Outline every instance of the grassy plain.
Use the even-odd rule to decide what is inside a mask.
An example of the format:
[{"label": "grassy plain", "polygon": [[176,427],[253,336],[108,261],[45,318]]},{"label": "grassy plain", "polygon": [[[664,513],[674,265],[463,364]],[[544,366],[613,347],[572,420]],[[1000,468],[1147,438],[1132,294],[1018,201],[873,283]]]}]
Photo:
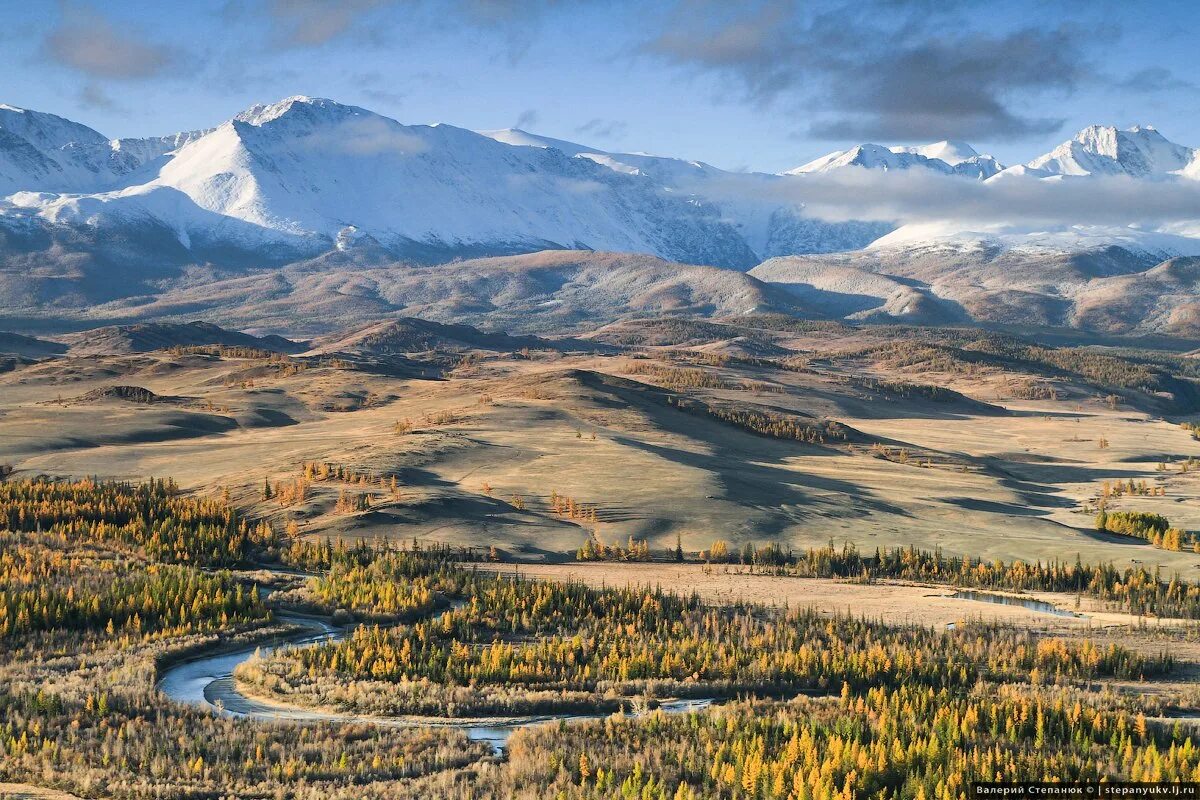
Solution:
[{"label": "grassy plain", "polygon": [[[499,548],[516,560],[562,561],[594,530],[603,542],[647,539],[652,548],[704,549],[715,539],[799,548],[848,540],[864,550],[903,544],[984,558],[1155,564],[1192,577],[1200,557],[1094,531],[1092,509],[1105,481],[1147,481],[1155,495],[1117,498],[1110,507],[1160,512],[1182,529],[1200,529],[1200,472],[1181,472],[1180,462],[1200,455],[1200,446],[1149,393],[1129,392],[1110,405],[1107,388],[1064,372],[1051,380],[1020,367],[993,367],[967,374],[903,367],[853,355],[865,333],[823,338],[777,336],[772,347],[802,356],[804,367],[780,368],[781,360],[721,360],[746,348],[734,340],[683,347],[647,346],[620,354],[479,352],[465,365],[438,368],[436,379],[316,362],[295,373],[260,359],[155,353],[63,357],[0,375],[0,463],[11,463],[20,474],[85,475],[134,479],[170,473],[188,490],[229,491],[233,501],[282,525],[294,520],[304,535],[421,539]],[[396,477],[401,490],[358,514],[337,513],[337,496],[356,487],[329,481],[312,486],[305,501],[285,507],[261,499],[261,485],[298,478],[305,461],[327,461],[373,477]],[[772,438],[672,404],[672,397],[809,421],[833,420],[852,429],[851,440],[810,443]],[[597,509],[597,524],[553,514],[548,505],[552,491]],[[141,404],[102,395],[116,384],[147,388],[164,400]],[[1052,382],[1060,399],[1028,400],[1012,396],[1022,381]],[[951,391],[935,398],[895,388],[912,383]],[[669,369],[707,375],[700,386],[680,385]]]}]

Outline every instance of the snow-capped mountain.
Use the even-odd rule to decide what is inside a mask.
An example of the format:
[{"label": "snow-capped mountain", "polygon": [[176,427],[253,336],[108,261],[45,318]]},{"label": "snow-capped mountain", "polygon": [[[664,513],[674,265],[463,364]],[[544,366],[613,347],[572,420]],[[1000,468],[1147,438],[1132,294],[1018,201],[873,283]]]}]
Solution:
[{"label": "snow-capped mountain", "polygon": [[920,146],[886,146],[869,143],[830,153],[785,173],[791,175],[832,172],[849,167],[886,171],[899,171],[920,168],[947,175],[957,175],[986,180],[996,177],[1110,176],[1121,175],[1138,178],[1173,176],[1200,179],[1200,149],[1174,144],[1151,126],[1136,126],[1123,130],[1109,126],[1092,125],[1082,130],[1072,139],[1026,163],[1005,168],[991,156],[981,154],[965,142],[948,140]]},{"label": "snow-capped mountain", "polygon": [[[980,154],[969,144],[960,140],[944,140],[930,144],[915,146],[899,146],[891,148],[895,153],[903,152],[916,154],[931,159],[937,159],[951,165],[955,165],[973,159],[981,158]],[[982,156],[982,158],[990,158],[990,156]]]},{"label": "snow-capped mountain", "polygon": [[[790,308],[791,296],[826,315],[942,322],[987,321],[1127,329],[1134,322],[1095,317],[1075,296],[1108,297],[1166,258],[1200,255],[1200,222],[1176,215],[1163,225],[1097,224],[1063,215],[981,214],[995,196],[1020,204],[1031,186],[1045,208],[1064,205],[1050,191],[1090,199],[1089,181],[1143,182],[1157,195],[1200,180],[1198,150],[1172,143],[1152,128],[1088,128],[1049,154],[1006,169],[962,141],[913,146],[858,145],[781,174],[730,172],[700,161],[612,151],[514,129],[476,132],[444,124],[408,125],[357,107],[315,98],[295,97],[250,108],[212,129],[159,137],[110,140],[92,128],[52,115],[0,105],[0,315],[154,315],[156,309],[218,309],[239,302],[245,320],[273,318],[272,314],[376,315],[426,305],[447,319],[489,320],[512,297],[505,313],[582,320],[602,298],[614,299],[607,313]],[[937,217],[880,213],[893,186],[908,203],[940,191],[969,200]],[[472,260],[480,272],[467,293],[465,273],[451,271],[450,260],[545,250],[615,251]],[[567,304],[561,285],[566,272],[533,268],[546,260],[571,264],[569,282],[586,273],[588,290]],[[1188,290],[1164,280],[1149,302],[1161,319]],[[769,258],[748,277],[670,261],[746,270]],[[1186,329],[1152,320],[1137,330]]]},{"label": "snow-capped mountain", "polygon": [[731,172],[700,161],[611,151],[515,129],[476,132],[444,124],[408,125],[357,107],[316,98],[297,97],[252,107],[211,129],[160,137],[111,140],[89,127],[52,115],[0,105],[0,294],[19,292],[21,309],[44,303],[88,303],[132,295],[209,269],[229,274],[299,262],[314,270],[404,262],[441,263],[454,258],[565,248],[644,253],[675,261],[747,269],[770,257],[825,253],[918,251],[948,264],[980,249],[1071,253],[1116,246],[1154,256],[1200,252],[1187,226],[1160,230],[1063,224],[1054,227],[947,219],[908,224],[832,213],[829,221],[812,216],[831,190],[856,214],[855,192],[886,192],[906,175],[918,177],[922,193],[954,186],[985,194],[1012,181],[1063,187],[1096,175],[1178,182],[1200,177],[1196,150],[1171,143],[1151,128],[1090,128],[1046,156],[1006,169],[962,141],[943,141],[917,146],[858,145],[782,174]]},{"label": "snow-capped mountain", "polygon": [[[871,243],[868,248],[881,251],[923,251],[940,254],[940,258],[965,257],[981,249],[1049,254],[1080,253],[1117,247],[1153,258],[1200,255],[1200,220],[1177,222],[1157,228],[1137,225],[1094,224],[1065,220],[1054,223],[1021,223],[1001,218],[985,221],[949,218],[902,225]],[[1200,180],[1200,149],[1174,144],[1151,126],[1137,126],[1126,129],[1094,125],[1081,130],[1070,140],[1029,162],[1002,169],[984,180],[985,186],[1012,189],[1032,185],[1085,186],[1074,182],[1099,179],[1128,178],[1158,186],[1174,181]],[[941,156],[934,144],[931,149],[913,148],[914,154]],[[951,143],[943,143],[956,152],[963,152]]]},{"label": "snow-capped mountain", "polygon": [[314,98],[298,97],[251,108],[212,130],[158,139],[109,141],[95,131],[56,117],[13,109],[0,121],[0,158],[3,194],[9,194],[7,217],[61,225],[118,228],[132,223],[172,232],[182,246],[208,256],[224,246],[250,256],[257,251],[315,253],[335,247],[344,228],[369,236],[396,255],[429,259],[458,254],[525,251],[565,247],[653,253],[672,260],[747,268],[761,259],[741,229],[755,227],[755,242],[764,246],[770,238],[769,226],[756,220],[746,224],[694,192],[672,191],[680,173],[720,172],[679,160],[645,158],[642,164],[619,163],[570,143],[510,143],[449,125],[406,125],[360,108]]},{"label": "snow-capped mountain", "polygon": [[204,210],[290,236],[309,239],[322,248],[348,226],[401,253],[419,247],[450,251],[475,247],[518,250],[559,246],[660,253],[676,260],[746,263],[754,257],[714,209],[662,194],[648,179],[614,172],[557,150],[510,147],[473,132],[447,125],[408,126],[359,108],[318,99],[291,98],[280,103],[254,107],[179,150],[151,182],[135,191],[178,190]]},{"label": "snow-capped mountain", "polygon": [[893,229],[894,225],[884,222],[827,222],[805,215],[802,205],[781,202],[782,189],[791,177],[764,173],[726,171],[704,162],[636,153],[612,152],[558,139],[536,135],[519,129],[504,129],[480,132],[497,141],[520,147],[554,148],[573,157],[587,159],[616,172],[646,177],[673,194],[700,198],[718,208],[760,259],[798,252],[828,252],[857,249]]},{"label": "snow-capped mountain", "polygon": [[0,196],[21,190],[49,192],[94,192],[116,188],[129,180],[130,176],[142,167],[204,133],[200,132],[182,133],[160,138],[110,140],[91,128],[55,115],[0,104]]},{"label": "snow-capped mountain", "polygon": [[890,148],[895,152],[902,152],[916,154],[928,159],[940,161],[952,167],[954,174],[984,180],[1005,169],[992,155],[978,153],[972,146],[962,141],[944,140],[927,145]]},{"label": "snow-capped mountain", "polygon": [[50,191],[83,191],[97,188],[116,177],[108,161],[107,140],[97,132],[85,126],[54,115],[28,111],[0,104],[0,191],[5,194],[18,189],[40,188]]},{"label": "snow-capped mountain", "polygon": [[644,252],[679,261],[745,268],[780,252],[858,248],[894,227],[886,223],[830,223],[804,217],[803,209],[766,189],[786,178],[760,173],[730,173],[700,162],[608,151],[515,130],[478,133],[448,125],[406,125],[367,110],[322,99],[296,96],[274,104],[254,106],[213,129],[156,138],[109,140],[90,128],[47,114],[8,108],[0,121],[0,198],[0,225],[48,224],[92,231],[154,231],[156,240],[170,238],[200,261],[277,262],[368,241],[391,256],[429,261],[456,256],[565,248]]},{"label": "snow-capped mountain", "polygon": [[825,173],[849,167],[888,171],[922,168],[946,175],[955,175],[986,180],[1004,168],[990,155],[981,155],[965,142],[955,141],[941,141],[932,144],[917,146],[887,146],[865,143],[846,150],[830,153],[785,173],[789,175],[801,175],[811,173]]},{"label": "snow-capped mountain", "polygon": [[924,167],[948,174],[952,171],[949,164],[936,159],[931,159],[919,154],[910,152],[896,152],[889,148],[881,145],[866,143],[841,151],[835,151],[791,170],[785,174],[800,175],[808,173],[828,172],[849,167],[884,170],[905,170],[916,166]]},{"label": "snow-capped mountain", "polygon": [[1060,145],[1050,152],[1028,162],[1025,166],[1034,174],[1043,176],[1060,175],[1068,176],[1121,175],[1137,178],[1150,178],[1171,175],[1200,178],[1200,150],[1172,143],[1151,126],[1136,126],[1123,130],[1112,127],[1094,125],[1083,129],[1072,139]]}]

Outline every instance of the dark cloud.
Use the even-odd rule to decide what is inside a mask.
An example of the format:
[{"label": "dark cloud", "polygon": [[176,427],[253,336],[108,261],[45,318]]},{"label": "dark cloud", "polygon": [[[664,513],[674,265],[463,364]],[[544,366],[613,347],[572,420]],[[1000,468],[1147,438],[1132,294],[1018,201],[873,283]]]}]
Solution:
[{"label": "dark cloud", "polygon": [[1070,94],[1090,74],[1087,44],[1095,40],[1095,32],[1076,28],[1045,30],[1033,27],[985,33],[962,20],[966,3],[900,3],[882,0],[822,6],[820,10],[789,0],[741,5],[699,0],[683,0],[658,34],[641,46],[643,52],[683,67],[720,76],[745,99],[764,106],[783,100],[819,117],[809,123],[809,135],[832,138],[920,139],[925,138],[1040,135],[1059,130],[1063,120],[1022,113],[1022,102],[1045,93]]},{"label": "dark cloud", "polygon": [[266,7],[274,29],[274,40],[282,47],[310,47],[322,45],[340,37],[349,32],[367,13],[392,4],[391,0],[269,0]]},{"label": "dark cloud", "polygon": [[500,54],[511,66],[521,62],[537,41],[544,19],[550,14],[588,5],[596,0],[425,0],[438,9],[442,16],[450,15],[458,24],[466,24],[495,35],[503,45]]},{"label": "dark cloud", "polygon": [[844,58],[832,65],[836,82],[823,93],[824,101],[843,113],[829,121],[816,122],[810,127],[813,136],[911,139],[955,137],[1014,137],[1054,133],[1064,125],[1064,119],[1021,115],[1009,107],[1014,94],[1052,90],[1067,92],[1076,88],[1083,59],[1072,34],[1028,29],[1000,36],[976,35],[925,42],[907,47],[860,54],[858,58]]},{"label": "dark cloud", "polygon": [[397,107],[403,104],[405,93],[396,89],[397,81],[381,72],[373,70],[350,75],[349,80],[368,101],[388,106]]},{"label": "dark cloud", "polygon": [[1199,87],[1195,83],[1182,79],[1169,69],[1157,66],[1143,69],[1129,76],[1114,82],[1118,87],[1125,90],[1137,92],[1158,92],[1178,90],[1189,90],[1196,91]]},{"label": "dark cloud", "polygon": [[594,118],[575,128],[575,132],[584,135],[604,139],[619,139],[623,138],[627,129],[626,123],[618,120],[608,120],[600,118]]},{"label": "dark cloud", "polygon": [[134,32],[117,28],[112,22],[89,6],[72,2],[62,2],[60,6],[60,18],[58,24],[47,34],[43,43],[43,50],[46,56],[57,62],[97,78],[118,79],[142,79],[154,77],[164,72],[178,60],[178,55],[169,48],[146,40]]},{"label": "dark cloud", "polygon": [[519,129],[526,129],[537,125],[540,115],[535,109],[526,109],[519,114],[517,119],[512,127]]},{"label": "dark cloud", "polygon": [[99,85],[91,81],[82,86],[78,94],[78,101],[80,106],[86,109],[122,113],[126,112],[125,108],[118,103]]},{"label": "dark cloud", "polygon": [[[387,46],[402,27],[410,34],[415,27],[425,36],[434,31],[455,30],[465,26],[491,33],[503,46],[502,53],[507,60],[514,63],[520,60],[535,42],[541,20],[547,12],[586,0],[263,0],[273,42],[283,48],[313,48],[353,35],[358,43],[369,42],[377,46]],[[243,9],[237,7],[224,15],[231,20],[240,15]]]}]

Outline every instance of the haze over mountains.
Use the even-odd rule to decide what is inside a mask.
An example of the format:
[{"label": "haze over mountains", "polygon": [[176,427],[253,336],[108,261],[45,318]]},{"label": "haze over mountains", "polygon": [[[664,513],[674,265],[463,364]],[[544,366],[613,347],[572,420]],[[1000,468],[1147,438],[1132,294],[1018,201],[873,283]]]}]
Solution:
[{"label": "haze over mountains", "polygon": [[[232,316],[242,324],[344,306],[337,298],[368,298],[379,314],[429,309],[437,319],[483,322],[496,312],[507,317],[555,312],[573,322],[604,292],[605,319],[623,312],[786,310],[823,316],[951,322],[974,321],[1179,333],[1192,331],[1190,260],[1150,273],[1161,262],[1200,254],[1200,223],[1177,214],[1163,224],[1122,223],[1106,210],[1070,218],[1073,197],[1129,186],[1142,193],[1193,191],[1200,183],[1200,150],[1172,143],[1154,129],[1089,127],[1049,153],[1008,168],[960,140],[913,146],[857,145],[780,174],[733,172],[697,161],[605,150],[512,129],[476,132],[448,125],[409,125],[331,100],[297,97],[251,108],[211,129],[143,139],[111,140],[87,126],[49,114],[0,105],[0,314],[13,318],[92,315],[126,318],[207,308],[242,309]],[[671,276],[655,259],[570,255],[548,261],[486,261],[491,285],[463,279],[467,292],[428,298],[414,272],[456,259],[534,253],[545,250],[608,251],[750,272],[736,280],[679,266]],[[1018,190],[1063,197],[1061,220],[958,217],[955,208],[912,218],[903,208],[906,197],[963,195],[986,210],[992,198],[1021,200]],[[1141,318],[1085,311],[1129,291],[1137,283]],[[604,269],[636,288],[633,294],[608,291]],[[270,312],[252,313],[250,296],[276,304]],[[895,189],[900,201],[875,202]],[[611,307],[614,296],[630,301],[629,307]]]}]

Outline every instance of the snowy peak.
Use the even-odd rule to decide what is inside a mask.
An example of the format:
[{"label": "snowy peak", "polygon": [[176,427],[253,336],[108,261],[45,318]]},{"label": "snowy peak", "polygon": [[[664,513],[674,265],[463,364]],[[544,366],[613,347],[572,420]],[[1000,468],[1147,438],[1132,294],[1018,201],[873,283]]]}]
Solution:
[{"label": "snowy peak", "polygon": [[270,104],[255,104],[234,117],[234,121],[260,127],[285,118],[291,121],[312,124],[360,116],[378,116],[371,112],[355,106],[344,105],[328,99],[298,95]]},{"label": "snowy peak", "polygon": [[732,223],[713,205],[673,193],[624,164],[603,162],[603,152],[578,157],[570,143],[536,141],[529,133],[510,131],[487,136],[450,125],[406,125],[368,110],[320,98],[297,96],[275,103],[252,106],[210,132],[179,147],[150,180],[103,201],[130,217],[143,212],[163,220],[185,246],[236,230],[244,247],[262,253],[279,241],[312,251],[361,250],[360,241],[405,257],[436,259],[468,252],[505,253],[557,248],[584,248],[652,253],[678,261],[750,266],[757,256]]},{"label": "snowy peak", "polygon": [[583,153],[605,153],[602,150],[563,140],[532,133],[518,128],[478,131],[479,134],[499,142],[513,146],[519,146],[557,149],[568,155],[573,156]]},{"label": "snowy peak", "polygon": [[161,137],[109,140],[89,127],[51,115],[0,105],[0,209],[0,224],[67,226],[104,241],[149,241],[148,229],[175,258],[217,263],[230,258],[246,264],[277,263],[331,252],[359,263],[398,257],[432,262],[465,254],[502,254],[561,248],[650,253],[674,261],[744,268],[770,256],[859,249],[896,228],[886,220],[823,221],[808,212],[800,189],[819,191],[822,183],[804,176],[854,167],[899,175],[908,172],[981,180],[1064,179],[1064,175],[1114,174],[1200,178],[1198,151],[1171,143],[1153,128],[1089,128],[1045,157],[1002,172],[996,161],[961,140],[894,146],[866,143],[822,157],[784,174],[727,172],[699,161],[610,151],[514,128],[477,132],[449,125],[407,125],[369,110],[299,94],[273,103],[254,105],[211,129]]},{"label": "snowy peak", "polygon": [[49,113],[28,110],[0,103],[0,129],[19,136],[40,150],[60,150],[65,148],[97,146],[106,144],[107,140],[102,134],[86,126]]},{"label": "snowy peak", "polygon": [[37,112],[0,104],[0,196],[20,189],[61,191],[82,190],[94,187],[112,176],[106,164],[108,143],[101,134],[88,127],[52,114]]},{"label": "snowy peak", "polygon": [[966,158],[952,165],[955,174],[980,180],[986,180],[1002,172],[1005,167],[989,155],[980,155]]},{"label": "snowy peak", "polygon": [[865,143],[843,151],[836,151],[787,172],[791,175],[828,172],[848,167],[859,167],[868,169],[889,171],[910,169],[915,166],[930,168],[947,174],[951,171],[948,164],[914,152],[899,151],[877,144]]},{"label": "snowy peak", "polygon": [[785,173],[791,175],[829,172],[849,167],[888,171],[922,168],[942,174],[986,179],[1003,169],[991,156],[980,154],[966,142],[946,140],[926,145],[914,146],[889,146],[867,143],[842,151],[836,151]]},{"label": "snowy peak", "polygon": [[637,153],[614,152],[577,143],[531,133],[520,129],[510,128],[506,129],[477,131],[482,135],[507,145],[557,150],[569,156],[587,159],[614,171],[630,175],[644,175],[660,182],[667,188],[686,190],[685,183],[708,174],[725,172],[702,162]]},{"label": "snowy peak", "polygon": [[1121,175],[1137,178],[1157,178],[1176,176],[1195,179],[1200,176],[1200,150],[1172,143],[1152,126],[1135,126],[1124,130],[1109,126],[1094,125],[1083,129],[1074,137],[1048,153],[1016,167],[1005,168],[989,155],[980,154],[970,145],[962,141],[946,140],[925,145],[889,147],[870,143],[831,153],[785,173],[791,175],[829,172],[848,167],[887,171],[922,168],[945,174],[987,180],[1003,172],[1006,177],[1020,175],[1043,178],[1060,176]]},{"label": "snowy peak", "polygon": [[1137,178],[1157,177],[1174,174],[1187,174],[1197,160],[1198,150],[1170,142],[1153,126],[1136,126],[1123,130],[1108,126],[1093,125],[1083,129],[1072,139],[1060,145],[1052,151],[1029,162],[1027,166],[1051,175],[1083,176],[1088,175],[1124,175]]},{"label": "snowy peak", "polygon": [[971,159],[980,157],[979,153],[970,145],[962,141],[944,140],[926,145],[916,146],[898,146],[890,148],[895,153],[905,152],[920,155],[929,159],[938,159],[952,166]]},{"label": "snowy peak", "polygon": [[907,152],[922,156],[930,160],[942,162],[950,166],[955,174],[980,180],[986,180],[1005,168],[990,155],[978,153],[972,146],[965,142],[954,140],[944,140],[927,145],[891,147],[894,152]]},{"label": "snowy peak", "polygon": [[205,135],[205,130],[141,139],[131,138],[111,140],[89,127],[55,115],[0,104],[0,196],[24,190],[55,193],[104,191],[123,187],[144,167],[187,143]]}]

